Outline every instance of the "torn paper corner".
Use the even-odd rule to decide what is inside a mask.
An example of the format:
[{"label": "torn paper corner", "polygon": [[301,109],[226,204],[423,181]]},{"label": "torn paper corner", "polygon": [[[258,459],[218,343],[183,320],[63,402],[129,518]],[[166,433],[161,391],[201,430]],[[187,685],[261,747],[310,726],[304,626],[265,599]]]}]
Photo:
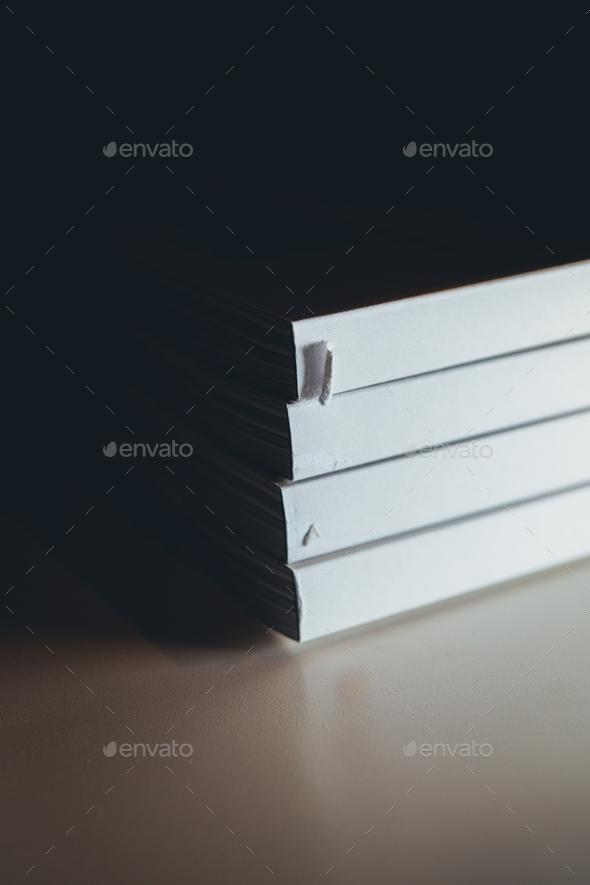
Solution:
[{"label": "torn paper corner", "polygon": [[304,400],[311,399],[318,399],[321,405],[327,405],[331,398],[334,381],[334,370],[333,349],[331,341],[322,341],[307,345],[302,348],[303,376],[303,382],[300,399]]}]

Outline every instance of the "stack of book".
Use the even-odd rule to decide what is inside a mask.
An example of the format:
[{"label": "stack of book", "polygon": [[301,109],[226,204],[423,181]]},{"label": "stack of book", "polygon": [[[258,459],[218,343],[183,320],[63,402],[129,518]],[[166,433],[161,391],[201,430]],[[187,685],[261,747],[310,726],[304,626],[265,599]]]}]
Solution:
[{"label": "stack of book", "polygon": [[269,626],[303,642],[590,555],[590,336],[590,260],[557,267],[550,251],[482,222],[367,209],[314,205],[286,200],[264,208],[273,225],[270,246],[255,223],[251,228],[229,216],[210,221],[206,212],[190,226],[135,230],[117,239],[118,278],[137,311],[128,347],[130,391],[193,452],[166,468],[157,458],[139,460],[174,506],[188,541],[208,569],[248,603]]}]

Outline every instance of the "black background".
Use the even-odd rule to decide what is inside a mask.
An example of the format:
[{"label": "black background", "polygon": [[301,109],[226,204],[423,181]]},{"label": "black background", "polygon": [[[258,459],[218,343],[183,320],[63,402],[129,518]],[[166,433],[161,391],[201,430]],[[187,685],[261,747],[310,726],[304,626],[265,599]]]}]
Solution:
[{"label": "black background", "polygon": [[[95,272],[82,243],[93,230],[108,230],[123,216],[190,220],[202,192],[215,201],[216,182],[235,179],[258,186],[389,205],[445,209],[497,219],[554,251],[557,264],[564,242],[583,242],[588,235],[588,41],[590,18],[583,4],[409,4],[312,2],[311,8],[276,4],[14,3],[4,10],[4,233],[3,394],[5,504],[39,539],[38,550],[12,547],[6,587],[22,580],[25,567],[54,543],[59,557],[75,557],[76,534],[64,534],[92,505],[124,510],[133,521],[141,518],[139,480],[125,476],[126,466],[103,458],[102,446],[121,435],[130,420],[115,409],[113,342],[108,322],[88,295]],[[472,140],[493,145],[492,158],[405,158],[401,148],[410,141],[454,143]],[[101,148],[112,141],[160,143],[174,140],[194,146],[191,158],[106,158]],[[153,431],[147,426],[134,426],[137,434]]]}]

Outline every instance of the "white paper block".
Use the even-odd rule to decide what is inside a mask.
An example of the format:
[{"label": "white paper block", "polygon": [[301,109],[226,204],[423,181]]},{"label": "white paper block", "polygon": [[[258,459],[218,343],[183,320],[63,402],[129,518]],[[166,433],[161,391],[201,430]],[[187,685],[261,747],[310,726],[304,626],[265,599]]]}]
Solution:
[{"label": "white paper block", "polygon": [[[590,411],[446,446],[411,457],[404,456],[285,485],[281,490],[286,520],[289,563],[334,552],[376,540],[576,486],[590,481]],[[314,526],[313,538],[308,534]]]},{"label": "white paper block", "polygon": [[312,317],[294,322],[293,327],[297,365],[297,390],[303,392],[306,375],[306,347],[329,339],[333,348],[332,393],[351,390],[557,342],[569,336],[580,337],[590,333],[588,290],[590,283],[590,261],[573,263],[570,267],[558,267],[329,315]]},{"label": "white paper block", "polygon": [[316,400],[308,400],[288,405],[293,461],[293,478],[297,480],[400,455],[412,441],[418,448],[437,442],[442,443],[517,426],[590,407],[590,338],[580,340],[403,380],[338,394],[324,407]]},{"label": "white paper block", "polygon": [[330,556],[293,566],[299,598],[300,616],[300,639],[304,641],[323,636],[532,573],[590,555],[590,487],[515,506],[510,513],[506,508],[478,517],[361,548],[346,555]]}]

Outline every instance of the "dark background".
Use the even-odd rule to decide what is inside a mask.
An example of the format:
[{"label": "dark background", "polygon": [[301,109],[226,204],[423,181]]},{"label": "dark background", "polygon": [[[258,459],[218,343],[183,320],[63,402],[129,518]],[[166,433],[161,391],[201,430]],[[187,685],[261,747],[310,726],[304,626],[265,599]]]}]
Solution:
[{"label": "dark background", "polygon": [[[28,563],[42,559],[49,545],[64,559],[109,557],[109,549],[84,548],[68,527],[85,521],[88,507],[116,510],[132,523],[141,524],[148,487],[136,471],[127,477],[126,462],[104,459],[101,448],[131,425],[137,438],[163,434],[139,408],[131,416],[123,411],[116,383],[125,366],[116,341],[117,304],[107,298],[102,310],[94,284],[99,271],[86,250],[87,239],[113,228],[124,218],[191,221],[207,198],[223,208],[222,185],[234,180],[262,188],[369,203],[465,213],[495,220],[555,251],[555,264],[569,242],[584,243],[588,233],[587,107],[590,18],[581,2],[544,7],[529,2],[516,5],[343,3],[281,4],[12,3],[2,11],[4,22],[4,289],[7,293],[2,326],[5,510],[32,530],[40,542],[36,551],[13,545],[7,563],[6,588],[22,580]],[[401,147],[411,141],[459,143],[473,139],[494,145],[492,158],[404,158]],[[194,146],[191,158],[106,158],[101,148],[110,142],[168,142],[173,138]]]}]

